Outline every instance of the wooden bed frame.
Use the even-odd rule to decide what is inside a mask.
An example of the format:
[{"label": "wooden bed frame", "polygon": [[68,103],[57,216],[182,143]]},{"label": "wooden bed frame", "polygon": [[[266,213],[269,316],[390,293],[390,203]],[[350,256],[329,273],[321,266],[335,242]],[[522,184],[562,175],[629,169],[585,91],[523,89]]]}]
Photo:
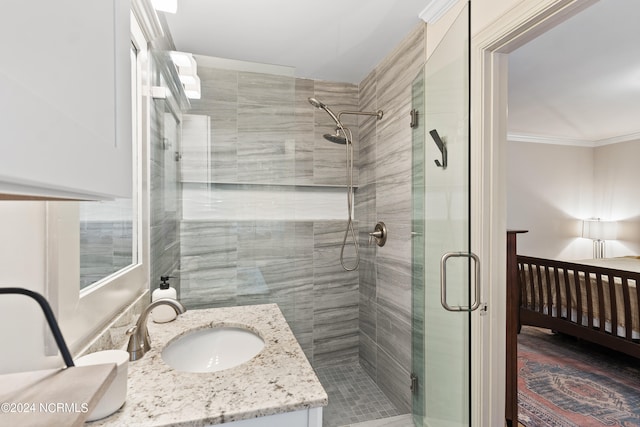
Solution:
[{"label": "wooden bed frame", "polygon": [[[635,300],[633,307],[637,308],[640,300],[640,273],[612,269],[568,262],[517,255],[518,277],[517,284],[520,298],[518,330],[523,325],[538,326],[577,337],[640,359],[640,339],[633,339],[632,330],[639,331],[640,326],[633,324],[631,300]],[[576,289],[575,284],[586,277],[592,286],[585,286],[586,301]],[[566,303],[561,303],[560,298],[561,292],[576,299],[574,308],[570,298],[565,298]],[[624,325],[624,336],[620,336],[617,331],[617,325]],[[617,294],[615,286],[620,286],[622,291]],[[610,313],[610,321],[606,320],[605,313]],[[630,282],[639,286],[629,287]],[[620,319],[619,312],[623,312],[624,316]],[[609,329],[603,326],[609,323]],[[576,315],[569,316],[569,312]]]},{"label": "wooden bed frame", "polygon": [[[522,230],[507,232],[507,376],[506,417],[508,425],[517,425],[517,337],[522,325],[542,327],[573,336],[640,359],[640,339],[633,339],[632,330],[639,332],[640,324],[632,325],[631,301],[635,300],[634,307],[640,307],[640,273],[612,269],[561,261],[517,255],[517,234],[527,232]],[[591,277],[591,286],[585,285],[582,293],[576,292],[574,284]],[[574,307],[570,297],[565,304],[560,301],[561,294],[574,296]],[[624,325],[624,337],[617,333],[617,324]],[[605,313],[610,313],[609,327],[607,332]],[[621,288],[616,298],[616,287],[618,283]],[[638,286],[629,286],[633,281]],[[605,305],[607,298],[610,304]]]}]

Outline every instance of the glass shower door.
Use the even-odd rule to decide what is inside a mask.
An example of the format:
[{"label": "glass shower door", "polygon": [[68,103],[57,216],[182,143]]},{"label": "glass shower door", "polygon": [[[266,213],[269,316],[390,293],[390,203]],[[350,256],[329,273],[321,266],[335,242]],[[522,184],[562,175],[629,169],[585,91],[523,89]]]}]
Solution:
[{"label": "glass shower door", "polygon": [[[414,136],[424,134],[424,153],[422,170],[414,161],[414,195],[414,219],[420,216],[419,208],[422,202],[424,221],[420,221],[425,229],[414,226],[414,256],[423,255],[423,290],[414,288],[414,341],[413,350],[414,394],[413,409],[414,421],[417,426],[444,427],[471,426],[470,415],[471,390],[470,385],[470,312],[478,307],[477,275],[479,267],[477,257],[470,253],[469,150],[469,4],[467,4],[426,63],[424,73],[424,104],[418,112],[418,124],[423,130],[414,130]],[[424,201],[417,198],[421,173],[424,177]],[[414,82],[414,94],[420,90],[419,79]],[[414,146],[414,155],[420,155],[419,144]],[[423,245],[424,254],[419,254],[418,243]],[[414,274],[419,273],[419,268],[415,267]]]}]

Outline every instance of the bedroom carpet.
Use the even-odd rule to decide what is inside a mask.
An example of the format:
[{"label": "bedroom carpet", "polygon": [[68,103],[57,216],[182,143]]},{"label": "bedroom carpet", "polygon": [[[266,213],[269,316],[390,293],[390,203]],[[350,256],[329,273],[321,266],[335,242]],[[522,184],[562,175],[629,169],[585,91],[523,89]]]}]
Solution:
[{"label": "bedroom carpet", "polygon": [[570,337],[554,334],[547,330],[524,326],[518,338],[518,391],[519,421],[527,427],[598,427],[603,426],[636,427],[640,426],[640,361]]}]

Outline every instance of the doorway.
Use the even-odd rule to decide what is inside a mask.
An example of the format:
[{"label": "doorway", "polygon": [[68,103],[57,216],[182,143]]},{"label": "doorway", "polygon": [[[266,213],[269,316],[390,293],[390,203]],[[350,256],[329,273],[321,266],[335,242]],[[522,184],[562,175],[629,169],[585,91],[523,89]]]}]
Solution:
[{"label": "doorway", "polygon": [[[639,138],[636,118],[640,112],[638,92],[626,76],[638,74],[640,50],[634,41],[640,9],[636,3],[603,0],[549,30],[508,54],[508,98],[509,102],[507,196],[508,230],[521,229],[530,231],[518,237],[518,254],[543,258],[580,262],[594,257],[592,241],[580,238],[583,219],[597,217],[607,221],[627,219],[624,224],[631,224],[630,215],[637,216],[630,201],[638,193],[635,188],[624,191],[624,183],[633,180],[627,171],[634,169],[633,164],[624,168],[625,158],[637,158],[627,153],[632,149],[628,143],[636,145]],[[515,340],[507,349],[507,358],[515,367],[509,372],[519,377],[519,395],[515,381],[507,381],[507,387],[513,386],[511,396],[507,393],[507,411],[522,411],[518,420],[526,425],[539,425],[539,413],[548,419],[579,404],[585,412],[590,411],[586,396],[574,399],[555,398],[536,388],[544,369],[535,370],[533,360],[539,353],[548,356],[560,353],[568,343],[548,335],[548,329],[541,330],[536,352],[528,345],[533,339],[535,331],[525,326],[519,336],[507,335]],[[635,245],[607,240],[607,258],[638,254]],[[538,353],[546,342],[555,345]],[[629,233],[624,231],[622,238],[629,242]],[[523,360],[530,360],[524,366],[534,370],[522,369]],[[540,396],[541,401],[533,401],[532,396]],[[518,362],[520,371],[514,370]]]},{"label": "doorway", "polygon": [[[509,54],[545,32],[572,17],[596,2],[590,1],[567,1],[522,2],[474,37],[472,48],[472,66],[476,71],[473,75],[472,114],[476,121],[473,137],[477,141],[473,158],[482,174],[475,201],[480,217],[481,227],[474,228],[483,230],[478,240],[488,242],[485,252],[493,256],[488,279],[492,286],[488,291],[490,302],[503,301],[505,288],[504,267],[507,194],[506,189],[507,140],[508,58]],[[484,331],[490,335],[491,348],[488,352],[504,350],[503,336]],[[499,365],[504,361],[499,354],[492,354],[489,358],[494,365]],[[494,316],[499,317],[499,321],[505,321],[505,310],[494,308]],[[488,374],[487,381],[496,380],[497,376]],[[491,425],[497,425],[497,418],[493,418]],[[491,393],[500,392],[490,388]]]},{"label": "doorway", "polygon": [[[475,171],[471,190],[472,220],[472,247],[481,259],[489,260],[482,275],[483,287],[483,298],[488,301],[489,322],[478,322],[472,326],[472,336],[483,337],[482,356],[478,362],[472,360],[472,371],[476,372],[472,386],[474,395],[483,396],[480,407],[473,409],[477,425],[501,425],[505,419],[505,371],[506,279],[506,169],[508,86],[508,57],[509,53],[583,10],[595,2],[580,0],[527,0],[521,2],[473,37],[471,51],[471,102],[472,132],[471,169]],[[474,370],[475,363],[481,363]]]}]

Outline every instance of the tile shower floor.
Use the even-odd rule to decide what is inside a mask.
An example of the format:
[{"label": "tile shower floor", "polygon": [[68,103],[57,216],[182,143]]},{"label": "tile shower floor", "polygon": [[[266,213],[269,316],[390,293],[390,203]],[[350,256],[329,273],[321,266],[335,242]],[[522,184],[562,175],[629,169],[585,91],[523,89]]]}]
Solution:
[{"label": "tile shower floor", "polygon": [[338,427],[360,422],[396,416],[402,414],[384,394],[357,362],[353,364],[316,368],[316,372],[320,381],[328,395],[329,403],[323,410],[323,427]]}]

